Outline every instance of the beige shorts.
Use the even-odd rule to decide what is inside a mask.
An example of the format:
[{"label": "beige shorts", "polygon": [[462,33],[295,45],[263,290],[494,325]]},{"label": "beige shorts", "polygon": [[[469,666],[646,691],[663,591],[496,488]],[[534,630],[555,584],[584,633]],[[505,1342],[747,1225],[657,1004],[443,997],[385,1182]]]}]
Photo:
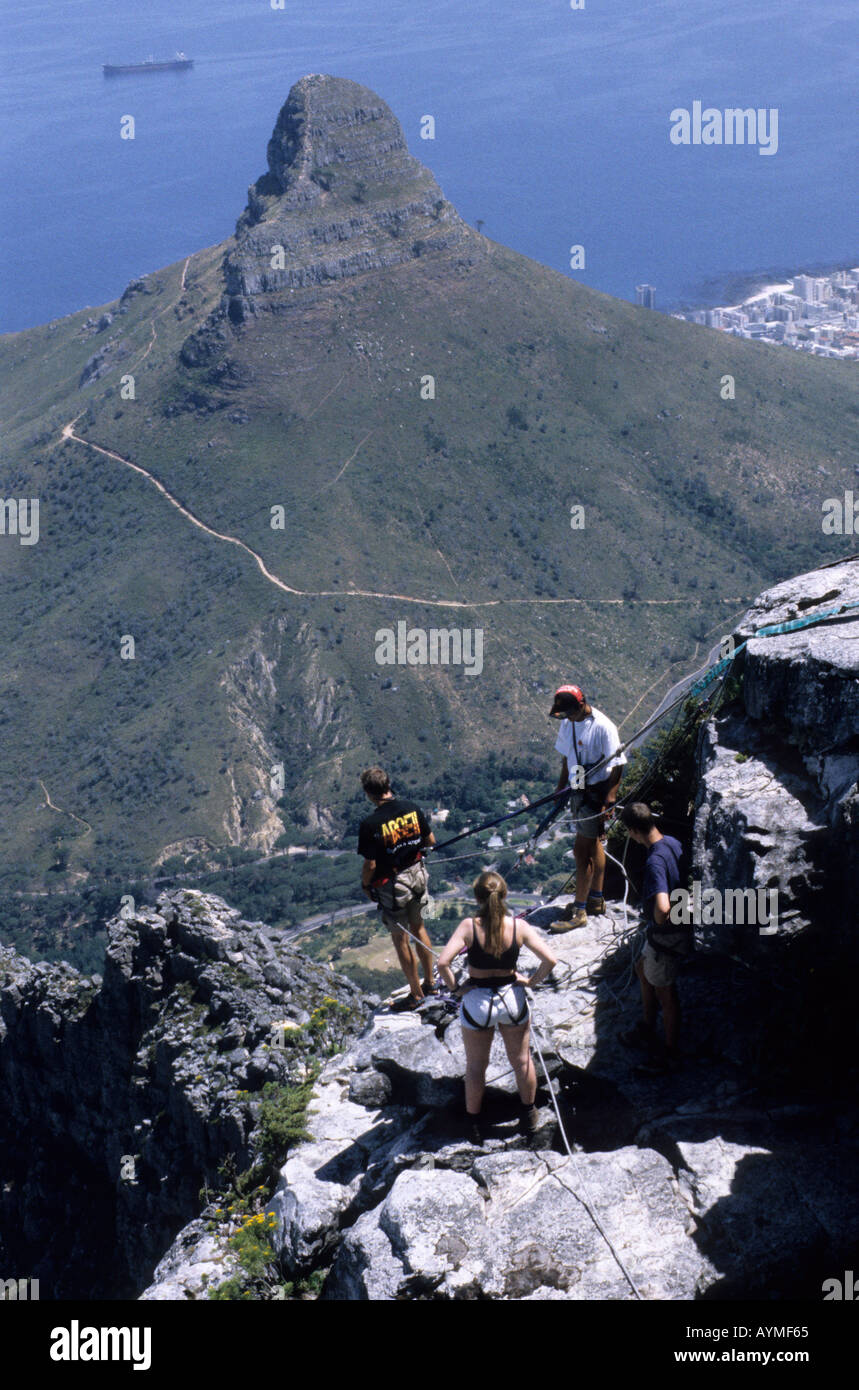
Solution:
[{"label": "beige shorts", "polygon": [[589,839],[598,840],[602,833],[601,812],[594,809],[593,805],[587,802],[583,791],[573,789],[569,804],[569,811],[572,818],[573,827],[577,835]]},{"label": "beige shorts", "polygon": [[423,910],[429,902],[428,889],[428,874],[425,864],[421,861],[398,873],[395,878],[379,886],[377,892],[383,922],[387,927],[402,926],[417,927],[420,923]]},{"label": "beige shorts", "polygon": [[659,952],[647,941],[641,958],[645,978],[654,989],[665,988],[675,983],[682,956],[689,954],[690,948],[689,936],[687,932],[665,934],[659,938],[671,948],[683,952],[681,956]]}]

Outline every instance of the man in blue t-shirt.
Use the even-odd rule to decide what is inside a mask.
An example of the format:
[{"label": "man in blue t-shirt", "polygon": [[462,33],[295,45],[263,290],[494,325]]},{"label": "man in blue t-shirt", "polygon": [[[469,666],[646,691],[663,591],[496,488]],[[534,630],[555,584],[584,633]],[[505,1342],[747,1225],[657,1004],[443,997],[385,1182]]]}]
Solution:
[{"label": "man in blue t-shirt", "polygon": [[690,928],[676,928],[669,918],[672,890],[682,886],[681,862],[683,851],[680,841],[659,831],[648,806],[643,803],[634,803],[622,809],[621,818],[631,839],[645,847],[647,851],[642,890],[642,919],[647,927],[645,948],[635,967],[640,981],[644,1019],[633,1030],[621,1036],[621,1041],[630,1046],[641,1046],[655,1054],[657,1042],[656,1025],[658,1009],[662,1010],[665,1046],[661,1057],[654,1057],[648,1065],[648,1070],[673,1070],[678,1064],[678,1039],[680,1011],[676,980],[679,961],[692,949],[694,939]]}]

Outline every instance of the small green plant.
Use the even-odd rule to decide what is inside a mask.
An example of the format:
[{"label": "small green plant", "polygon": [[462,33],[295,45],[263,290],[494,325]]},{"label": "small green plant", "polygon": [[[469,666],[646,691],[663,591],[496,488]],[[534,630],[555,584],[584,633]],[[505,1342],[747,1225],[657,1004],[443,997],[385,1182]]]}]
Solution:
[{"label": "small green plant", "polygon": [[[267,1207],[279,1169],[290,1148],[309,1136],[305,1124],[307,1110],[319,1066],[314,1064],[307,1079],[299,1085],[280,1085],[270,1082],[261,1090],[257,1120],[259,1152],[258,1162],[246,1171],[238,1171],[234,1155],[228,1153],[218,1169],[225,1187],[220,1197],[213,1198],[206,1187],[201,1193],[209,1202],[218,1201],[207,1228],[213,1234],[228,1226],[227,1246],[237,1257],[242,1271],[209,1291],[209,1298],[223,1301],[254,1298],[265,1299],[281,1297],[275,1290],[284,1287],[303,1296],[314,1291],[310,1280],[302,1284],[284,1284],[272,1244],[272,1233],[278,1223]],[[327,998],[319,1008],[329,1007],[337,1002]]]},{"label": "small green plant", "polygon": [[323,1270],[315,1270],[305,1279],[289,1282],[282,1285],[284,1299],[299,1299],[308,1297],[317,1298],[321,1292],[327,1272]]},{"label": "small green plant", "polygon": [[243,1269],[251,1280],[266,1278],[270,1271],[274,1272],[275,1257],[271,1242],[270,1233],[277,1225],[275,1218],[263,1212],[245,1216],[238,1230],[230,1237],[229,1245],[236,1254]]},{"label": "small green plant", "polygon": [[207,1291],[209,1299],[215,1301],[225,1301],[242,1299],[243,1293],[243,1284],[240,1276],[233,1276],[222,1284]]},{"label": "small green plant", "polygon": [[277,1168],[283,1163],[286,1153],[300,1141],[309,1137],[305,1122],[316,1073],[315,1069],[311,1078],[299,1085],[281,1086],[273,1082],[267,1083],[262,1089],[258,1120],[260,1134],[259,1149],[262,1164],[268,1169]]}]

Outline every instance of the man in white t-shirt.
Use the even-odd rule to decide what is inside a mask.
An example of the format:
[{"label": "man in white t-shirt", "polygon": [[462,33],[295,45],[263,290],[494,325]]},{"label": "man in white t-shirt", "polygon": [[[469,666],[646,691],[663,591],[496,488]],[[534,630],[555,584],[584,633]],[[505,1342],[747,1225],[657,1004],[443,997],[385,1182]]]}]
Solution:
[{"label": "man in white t-shirt", "polygon": [[563,755],[558,790],[572,788],[571,807],[577,831],[574,846],[576,865],[576,891],[571,920],[553,923],[552,932],[562,932],[585,926],[589,915],[597,915],[606,911],[603,890],[606,860],[601,838],[604,833],[606,814],[614,804],[626,757],[620,749],[621,742],[617,728],[602,712],[590,706],[578,685],[561,686],[556,692],[549,716],[562,721],[554,749]]}]

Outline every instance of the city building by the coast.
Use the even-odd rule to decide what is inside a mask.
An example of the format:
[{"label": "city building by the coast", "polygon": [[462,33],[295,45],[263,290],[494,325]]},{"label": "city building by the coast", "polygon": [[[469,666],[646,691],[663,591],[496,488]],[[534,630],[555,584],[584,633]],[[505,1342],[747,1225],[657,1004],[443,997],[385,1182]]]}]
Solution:
[{"label": "city building by the coast", "polygon": [[782,284],[768,286],[738,304],[695,311],[678,317],[742,337],[781,344],[814,355],[850,359],[859,359],[859,266],[821,276],[799,274]]}]

